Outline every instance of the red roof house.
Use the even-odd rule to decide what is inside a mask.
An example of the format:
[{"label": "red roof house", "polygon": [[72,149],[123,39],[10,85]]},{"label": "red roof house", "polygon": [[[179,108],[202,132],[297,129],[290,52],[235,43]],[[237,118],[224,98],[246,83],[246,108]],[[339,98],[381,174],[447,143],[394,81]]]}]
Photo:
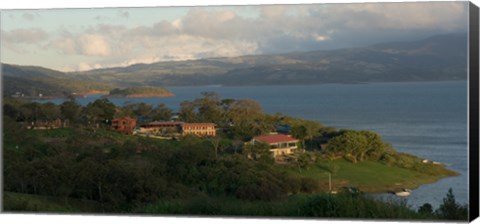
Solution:
[{"label": "red roof house", "polygon": [[255,142],[262,142],[267,144],[270,146],[270,150],[273,154],[274,157],[281,155],[293,154],[294,150],[298,149],[298,142],[300,141],[290,136],[281,134],[276,134],[274,135],[267,135],[254,137],[252,140],[252,143],[255,144]]}]

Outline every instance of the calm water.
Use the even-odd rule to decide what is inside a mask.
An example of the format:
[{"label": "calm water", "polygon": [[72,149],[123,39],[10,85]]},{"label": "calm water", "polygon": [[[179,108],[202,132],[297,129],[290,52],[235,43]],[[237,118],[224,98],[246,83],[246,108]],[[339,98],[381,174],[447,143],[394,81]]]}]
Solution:
[{"label": "calm water", "polygon": [[[365,129],[371,130],[381,134],[384,140],[392,144],[396,150],[417,155],[423,158],[444,163],[451,169],[461,173],[460,176],[443,179],[435,183],[421,186],[406,200],[409,204],[415,207],[427,202],[432,204],[436,208],[441,203],[449,188],[452,188],[457,200],[462,203],[468,203],[467,172],[468,167],[467,128],[467,81],[453,81],[448,82],[385,83],[363,84],[335,84],[313,85],[271,86],[226,87],[174,87],[168,88],[175,93],[176,97],[162,98],[110,99],[117,105],[121,106],[131,102],[144,102],[154,104],[163,103],[176,111],[179,107],[179,103],[185,100],[192,100],[201,96],[200,92],[213,91],[218,93],[224,98],[247,98],[257,100],[262,106],[265,112],[272,113],[278,112],[290,115],[319,121],[327,125],[338,128]],[[98,98],[98,96],[92,96],[77,100],[84,105]],[[59,103],[63,100],[56,99],[51,101]]]}]

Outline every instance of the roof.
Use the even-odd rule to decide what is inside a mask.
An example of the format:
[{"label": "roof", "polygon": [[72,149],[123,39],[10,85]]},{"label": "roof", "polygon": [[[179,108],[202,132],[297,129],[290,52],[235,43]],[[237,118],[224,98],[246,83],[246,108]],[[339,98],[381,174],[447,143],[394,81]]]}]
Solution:
[{"label": "roof", "polygon": [[155,122],[151,122],[146,125],[182,125],[183,123],[184,122],[179,122],[163,121],[165,122],[157,121],[153,121]]},{"label": "roof", "polygon": [[285,142],[299,141],[298,140],[294,138],[287,135],[279,134],[275,134],[277,135],[272,135],[258,136],[253,138],[256,140],[261,141],[266,143],[269,144]]},{"label": "roof", "polygon": [[200,127],[209,126],[213,127],[216,125],[213,123],[183,123],[183,127],[197,127],[202,126]]},{"label": "roof", "polygon": [[119,121],[123,121],[127,120],[128,121],[136,121],[136,119],[134,118],[124,117],[126,118],[117,118],[112,120],[112,122]]}]

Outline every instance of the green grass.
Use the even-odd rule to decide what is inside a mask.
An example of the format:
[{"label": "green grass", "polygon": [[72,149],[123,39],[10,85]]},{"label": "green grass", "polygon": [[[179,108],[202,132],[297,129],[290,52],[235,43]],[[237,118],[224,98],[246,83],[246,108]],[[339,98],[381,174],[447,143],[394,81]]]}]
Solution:
[{"label": "green grass", "polygon": [[435,175],[431,175],[409,169],[385,165],[379,162],[367,161],[363,161],[355,164],[342,159],[331,161],[322,161],[316,164],[312,164],[301,170],[297,169],[287,168],[287,172],[303,177],[307,177],[319,180],[322,190],[328,190],[328,170],[333,166],[336,171],[332,173],[332,190],[339,190],[341,187],[348,186],[356,187],[365,192],[378,192],[395,191],[404,188],[415,188],[421,185],[434,182],[446,176],[445,174],[440,173]]},{"label": "green grass", "polygon": [[3,201],[4,211],[11,212],[30,212],[45,212],[66,213],[87,212],[91,213],[101,211],[100,203],[93,201],[83,200],[68,198],[68,199],[46,196],[39,195],[25,194],[10,192],[3,192]]}]

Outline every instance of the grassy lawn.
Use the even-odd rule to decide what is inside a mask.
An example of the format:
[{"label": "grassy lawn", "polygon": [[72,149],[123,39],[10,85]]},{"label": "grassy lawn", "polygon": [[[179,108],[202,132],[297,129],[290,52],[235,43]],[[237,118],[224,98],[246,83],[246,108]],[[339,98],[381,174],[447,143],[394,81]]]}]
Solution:
[{"label": "grassy lawn", "polygon": [[3,201],[4,211],[9,212],[21,211],[22,212],[30,211],[35,212],[49,212],[62,213],[83,212],[81,213],[90,212],[96,212],[101,211],[100,204],[94,201],[82,200],[68,198],[68,199],[46,196],[28,194],[24,194],[11,192],[3,192]]},{"label": "grassy lawn", "polygon": [[324,161],[310,165],[302,170],[289,168],[287,171],[299,176],[313,178],[319,180],[322,190],[328,190],[328,167],[336,171],[331,175],[332,181],[332,190],[339,190],[341,187],[348,186],[356,187],[365,192],[377,192],[396,191],[405,188],[415,188],[423,184],[434,182],[446,176],[441,174],[435,175],[430,175],[407,169],[392,166],[388,166],[378,162],[365,161],[354,164],[343,159],[331,161]]}]

